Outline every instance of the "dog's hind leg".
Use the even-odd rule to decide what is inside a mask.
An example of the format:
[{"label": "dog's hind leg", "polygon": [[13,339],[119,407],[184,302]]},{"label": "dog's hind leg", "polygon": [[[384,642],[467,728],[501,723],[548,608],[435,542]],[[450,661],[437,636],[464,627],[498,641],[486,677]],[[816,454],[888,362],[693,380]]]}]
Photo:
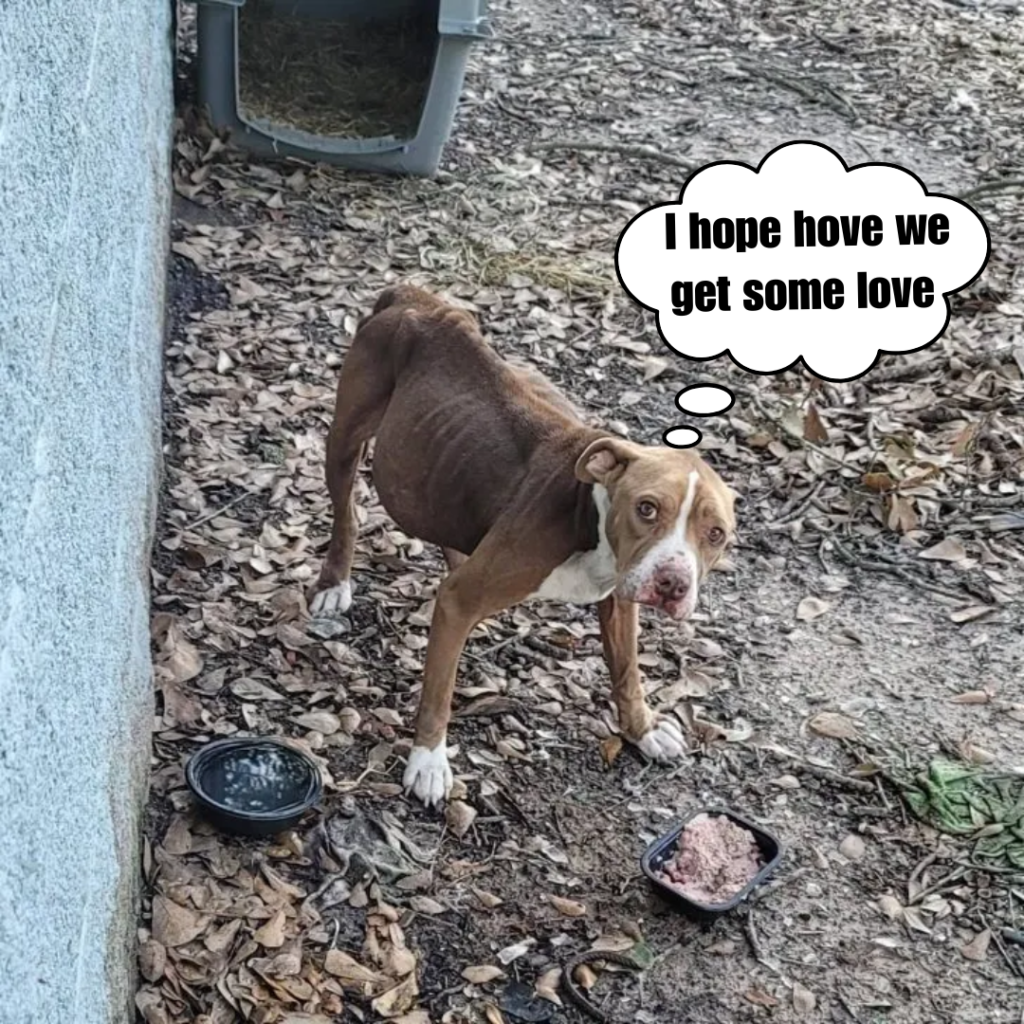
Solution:
[{"label": "dog's hind leg", "polygon": [[367,443],[375,434],[387,407],[394,385],[392,374],[387,362],[387,340],[369,323],[357,333],[343,365],[337,391],[335,415],[327,440],[325,468],[327,484],[332,504],[333,520],[331,540],[319,577],[310,594],[309,612],[315,616],[338,616],[347,611],[352,601],[351,574],[357,530],[353,494],[358,468]]}]

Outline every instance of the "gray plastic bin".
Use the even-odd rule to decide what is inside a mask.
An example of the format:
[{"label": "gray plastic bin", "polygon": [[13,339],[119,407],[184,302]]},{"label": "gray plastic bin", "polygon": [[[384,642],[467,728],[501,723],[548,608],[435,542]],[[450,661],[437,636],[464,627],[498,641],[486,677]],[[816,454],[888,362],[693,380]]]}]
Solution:
[{"label": "gray plastic bin", "polygon": [[207,107],[214,127],[230,129],[233,143],[256,154],[327,162],[370,171],[429,176],[435,174],[450,133],[472,43],[491,36],[486,0],[197,0],[199,104]]}]

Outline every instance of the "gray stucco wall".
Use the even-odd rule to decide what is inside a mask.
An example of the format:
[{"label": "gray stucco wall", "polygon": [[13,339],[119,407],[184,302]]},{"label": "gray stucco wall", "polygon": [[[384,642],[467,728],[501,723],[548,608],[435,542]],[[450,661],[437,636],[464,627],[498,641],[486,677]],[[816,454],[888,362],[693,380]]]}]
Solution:
[{"label": "gray stucco wall", "polygon": [[132,1019],[139,815],[145,789],[152,707],[148,630],[148,558],[158,470],[160,368],[170,193],[169,169],[172,93],[169,0],[0,0],[0,964],[2,1024],[93,1024]]}]

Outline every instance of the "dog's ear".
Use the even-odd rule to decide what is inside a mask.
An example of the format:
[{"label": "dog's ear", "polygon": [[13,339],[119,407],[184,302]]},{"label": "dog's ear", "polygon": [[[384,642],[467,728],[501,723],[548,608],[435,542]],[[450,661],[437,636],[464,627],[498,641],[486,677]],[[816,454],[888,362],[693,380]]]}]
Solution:
[{"label": "dog's ear", "polygon": [[587,446],[576,462],[575,475],[581,482],[591,484],[605,484],[611,476],[622,471],[636,456],[634,446],[622,439],[611,437],[597,439]]}]

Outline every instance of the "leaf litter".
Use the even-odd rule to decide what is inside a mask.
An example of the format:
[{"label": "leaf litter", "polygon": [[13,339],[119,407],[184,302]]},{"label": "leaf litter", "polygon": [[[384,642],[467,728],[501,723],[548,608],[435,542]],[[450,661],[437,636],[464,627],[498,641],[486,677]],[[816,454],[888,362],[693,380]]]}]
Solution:
[{"label": "leaf litter", "polygon": [[[475,50],[444,173],[432,182],[372,178],[299,163],[254,163],[208,130],[189,102],[193,21],[183,12],[175,166],[176,202],[165,391],[167,470],[153,570],[153,645],[157,691],[137,1006],[147,1023],[248,1020],[274,1024],[374,1017],[407,1024],[513,1019],[521,979],[557,1011],[560,964],[587,948],[631,949],[633,921],[658,953],[679,941],[676,919],[655,914],[635,864],[644,844],[701,801],[736,804],[785,836],[788,862],[758,916],[755,950],[737,918],[650,966],[643,990],[602,980],[599,989],[626,1019],[674,1019],[683,1009],[699,1024],[761,1005],[782,1021],[844,1006],[895,1008],[911,1024],[1013,1002],[1019,981],[979,937],[1004,924],[1006,888],[1021,884],[975,856],[1008,848],[990,818],[958,837],[906,816],[893,777],[902,757],[983,751],[1001,771],[1018,748],[1024,704],[1007,684],[1020,670],[1022,376],[1019,200],[1010,187],[977,192],[994,241],[986,274],[952,301],[951,327],[937,345],[906,357],[885,357],[864,380],[835,386],[796,371],[754,380],[719,358],[700,370],[736,392],[737,404],[705,431],[704,453],[742,492],[740,544],[725,571],[708,581],[702,611],[682,629],[645,617],[640,659],[653,704],[687,728],[694,754],[680,774],[645,765],[617,733],[594,616],[573,607],[524,606],[480,625],[463,660],[451,743],[459,796],[448,816],[406,805],[400,789],[440,558],[393,526],[361,473],[355,605],[327,634],[309,629],[305,597],[326,542],[328,502],[321,465],[337,370],[354,327],[387,282],[412,277],[476,312],[497,349],[532,363],[566,389],[592,423],[652,443],[677,415],[672,397],[692,376],[615,284],[611,248],[629,215],[678,191],[682,162],[760,158],[775,144],[814,131],[850,158],[896,159],[943,192],[969,192],[1019,176],[1024,154],[1013,92],[1023,32],[1006,11],[938,2],[906,10],[870,5],[699,6],[684,24],[666,1],[642,0],[611,12],[497,4],[498,39]],[[287,736],[317,758],[326,784],[324,806],[291,833],[263,842],[222,837],[192,816],[181,767],[200,743],[239,732]],[[770,745],[798,755],[785,786],[760,771]],[[972,952],[1000,977],[996,987],[965,981]],[[841,857],[839,843],[852,834],[885,856]],[[504,974],[476,987],[462,972],[505,961]],[[807,930],[781,928],[782,914],[798,909]]]}]

